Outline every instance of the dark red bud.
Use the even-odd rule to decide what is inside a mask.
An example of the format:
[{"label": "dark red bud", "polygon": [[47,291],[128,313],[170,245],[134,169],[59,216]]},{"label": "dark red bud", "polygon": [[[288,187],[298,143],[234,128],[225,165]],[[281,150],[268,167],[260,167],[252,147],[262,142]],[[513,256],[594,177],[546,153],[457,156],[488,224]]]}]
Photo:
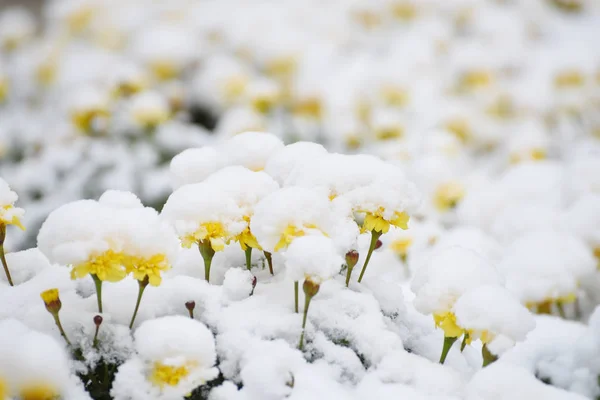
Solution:
[{"label": "dark red bud", "polygon": [[101,325],[103,321],[103,317],[99,315],[96,315],[93,320],[94,320],[94,324],[97,326],[99,326]]},{"label": "dark red bud", "polygon": [[252,288],[255,288],[257,284],[257,280],[256,276],[253,276],[252,281]]},{"label": "dark red bud", "polygon": [[358,262],[359,258],[359,254],[356,250],[352,250],[348,252],[347,252],[345,256],[345,260],[347,265],[349,268],[353,268]]},{"label": "dark red bud", "polygon": [[189,311],[193,311],[194,310],[196,305],[195,301],[189,301],[185,303],[185,306]]},{"label": "dark red bud", "polygon": [[382,243],[383,244],[381,240],[377,240],[377,241],[375,245],[374,250],[377,250],[382,247]]},{"label": "dark red bud", "polygon": [[304,283],[303,284],[303,290],[305,294],[307,297],[311,297],[315,296],[318,292],[320,287],[320,285],[314,282],[309,279],[305,279]]}]

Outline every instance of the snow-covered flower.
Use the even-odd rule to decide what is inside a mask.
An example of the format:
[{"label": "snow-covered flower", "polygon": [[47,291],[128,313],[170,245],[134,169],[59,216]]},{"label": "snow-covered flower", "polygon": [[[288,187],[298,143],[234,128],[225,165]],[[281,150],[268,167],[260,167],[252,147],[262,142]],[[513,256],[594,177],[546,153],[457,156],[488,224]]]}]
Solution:
[{"label": "snow-covered flower", "polygon": [[210,175],[218,170],[225,165],[224,154],[212,147],[208,146],[198,148],[193,148],[187,149],[177,155],[171,160],[170,167],[170,171],[173,182],[173,188],[177,189],[185,184],[200,183]]},{"label": "snow-covered flower", "polygon": [[317,285],[339,273],[341,267],[344,263],[343,258],[339,255],[333,242],[329,237],[319,235],[300,237],[293,241],[287,249],[284,255],[288,276],[294,281],[309,280]]},{"label": "snow-covered flower", "polygon": [[18,200],[18,196],[15,192],[11,190],[8,184],[4,179],[0,178],[0,224],[5,229],[6,225],[15,225],[24,230],[21,220],[25,212],[24,210],[15,206],[16,201]]},{"label": "snow-covered flower", "polygon": [[411,283],[411,287],[416,296],[414,302],[415,309],[424,314],[432,314],[436,326],[443,330],[445,339],[443,352],[440,360],[442,363],[453,342],[465,333],[465,329],[458,324],[456,315],[453,310],[453,306],[459,298],[470,290],[485,284],[493,285],[502,283],[503,279],[490,262],[475,252],[456,246],[452,246],[435,252],[428,261],[417,270]]},{"label": "snow-covered flower", "polygon": [[131,99],[130,110],[131,117],[135,124],[146,130],[151,130],[155,128],[159,125],[167,121],[170,117],[170,109],[167,100],[159,94],[151,91],[148,91],[137,94]]},{"label": "snow-covered flower", "polygon": [[462,183],[454,181],[446,182],[438,186],[434,193],[433,202],[437,209],[442,212],[450,210],[455,208],[459,201],[464,197],[465,191],[464,185]]},{"label": "snow-covered flower", "polygon": [[297,142],[288,145],[280,149],[271,156],[267,161],[265,167],[265,172],[267,173],[281,185],[283,185],[296,168],[301,168],[302,165],[307,165],[313,163],[318,157],[325,156],[328,152],[322,145],[310,142]]},{"label": "snow-covered flower", "polygon": [[160,215],[173,226],[181,241],[182,246],[188,248],[197,243],[204,260],[205,272],[205,279],[209,281],[211,261],[216,251],[222,251],[229,242],[244,231],[247,225],[243,217],[243,211],[228,193],[214,185],[206,183],[196,183],[182,186],[170,195]]},{"label": "snow-covered flower", "polygon": [[524,340],[528,332],[536,326],[532,315],[518,300],[513,294],[503,287],[498,285],[482,285],[467,292],[457,300],[453,307],[453,312],[456,317],[456,324],[465,331],[465,341],[468,345],[473,340],[479,339],[493,355],[498,355],[512,346],[515,342]]},{"label": "snow-covered flower", "polygon": [[91,399],[79,380],[71,374],[71,368],[68,355],[64,348],[50,336],[33,330],[13,319],[8,319],[0,322],[0,376],[5,382],[5,390],[9,398],[17,398],[25,400],[49,400],[57,398]]},{"label": "snow-covered flower", "polygon": [[518,238],[505,250],[504,256],[498,266],[499,270],[506,276],[506,287],[517,296],[521,302],[539,313],[551,313],[553,305],[557,307],[559,312],[563,313],[562,308],[564,304],[572,303],[577,299],[579,285],[596,270],[596,263],[591,250],[585,243],[570,234],[553,231],[533,231]]},{"label": "snow-covered flower", "polygon": [[72,124],[80,133],[91,134],[102,132],[106,129],[110,113],[108,96],[99,89],[92,87],[87,87],[76,92],[72,98],[69,111]]},{"label": "snow-covered flower", "polygon": [[6,51],[11,52],[18,48],[23,44],[30,40],[35,32],[35,20],[31,14],[27,9],[20,7],[8,7],[0,13],[0,48]]},{"label": "snow-covered flower", "polygon": [[148,399],[179,399],[184,397],[200,386],[217,377],[218,369],[214,367],[216,360],[214,337],[208,328],[200,322],[183,316],[169,316],[146,321],[134,333],[136,355],[119,367],[111,392],[112,397],[118,400],[131,399],[137,400]]},{"label": "snow-covered flower", "polygon": [[330,231],[332,217],[330,203],[326,196],[318,191],[296,187],[281,189],[272,193],[261,200],[255,207],[255,211],[249,227],[264,250],[271,252],[276,252],[287,248],[296,238],[312,234],[325,235]]},{"label": "snow-covered flower", "polygon": [[267,161],[271,156],[284,147],[283,142],[273,134],[262,132],[244,132],[238,134],[224,142],[221,146],[220,149],[226,157],[229,165],[240,165],[254,171],[260,171],[264,169]]}]

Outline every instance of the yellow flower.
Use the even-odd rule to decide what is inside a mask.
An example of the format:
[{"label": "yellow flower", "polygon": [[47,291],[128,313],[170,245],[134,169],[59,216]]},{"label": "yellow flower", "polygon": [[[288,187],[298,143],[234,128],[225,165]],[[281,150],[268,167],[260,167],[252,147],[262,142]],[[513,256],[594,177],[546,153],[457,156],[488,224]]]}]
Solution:
[{"label": "yellow flower", "polygon": [[59,300],[59,290],[55,288],[54,289],[50,289],[43,292],[40,295],[42,299],[46,305],[50,304]]},{"label": "yellow flower", "polygon": [[222,86],[222,91],[224,95],[225,99],[227,103],[233,103],[242,96],[245,91],[248,82],[248,78],[243,75],[236,75],[231,77],[224,82]]},{"label": "yellow flower", "polygon": [[109,250],[96,257],[93,256],[87,261],[81,264],[74,266],[71,272],[71,279],[83,278],[89,274],[95,275],[102,281],[117,282],[123,279],[127,274],[125,266],[130,260],[122,253],[118,253],[111,250]]},{"label": "yellow flower", "polygon": [[287,55],[289,56],[282,56],[274,58],[267,62],[265,66],[265,71],[268,75],[278,77],[284,77],[292,75],[295,71],[297,64],[296,57]]},{"label": "yellow flower", "polygon": [[542,301],[536,302],[530,302],[526,303],[526,307],[532,311],[534,311],[539,314],[551,314],[553,304],[562,305],[572,303],[577,300],[577,296],[574,292],[566,295],[554,298],[547,298]]},{"label": "yellow flower", "polygon": [[[373,212],[367,211],[363,223],[361,230],[363,233],[375,231],[375,232],[386,233],[389,231],[391,225],[395,226],[404,230],[408,229],[409,216],[404,212],[394,212],[392,218],[386,220],[383,216],[384,209],[381,206],[377,211]],[[364,212],[363,210],[358,212]]]},{"label": "yellow flower", "polygon": [[402,137],[404,133],[404,128],[398,124],[394,126],[388,126],[375,129],[375,135],[377,139],[383,141],[388,140],[397,139]]},{"label": "yellow flower", "polygon": [[14,225],[20,228],[21,230],[25,230],[25,228],[22,224],[18,216],[13,216],[9,219],[6,219],[5,214],[9,211],[15,207],[11,205],[4,205],[0,211],[0,224],[7,225]]},{"label": "yellow flower", "polygon": [[228,234],[221,222],[207,222],[200,225],[200,227],[193,233],[181,238],[183,247],[190,248],[194,243],[198,243],[201,241],[209,240],[212,248],[215,251],[222,251],[229,240]]},{"label": "yellow flower", "polygon": [[385,86],[380,90],[380,94],[386,104],[390,106],[403,107],[408,103],[409,98],[409,94],[405,89],[392,86]]},{"label": "yellow flower", "polygon": [[576,70],[565,70],[556,75],[554,79],[554,84],[556,88],[562,88],[560,89],[569,88],[575,88],[583,86],[585,83],[585,77],[580,71]]},{"label": "yellow flower", "polygon": [[516,153],[511,154],[510,161],[512,164],[516,164],[526,159],[533,161],[540,161],[546,159],[547,155],[545,149],[537,148],[532,148],[526,156]]},{"label": "yellow flower", "polygon": [[68,15],[66,20],[69,30],[73,33],[80,33],[86,29],[89,25],[92,19],[94,12],[94,8],[90,5],[85,5],[74,11]]},{"label": "yellow flower", "polygon": [[149,258],[137,257],[130,257],[126,264],[127,272],[131,272],[134,278],[139,281],[143,281],[147,275],[149,284],[153,286],[159,286],[162,281],[161,273],[171,268],[165,254],[156,254]]},{"label": "yellow flower", "polygon": [[150,69],[155,77],[160,81],[167,81],[172,79],[176,77],[180,72],[178,67],[172,62],[168,60],[154,60],[150,65]]},{"label": "yellow flower", "polygon": [[30,385],[25,386],[20,392],[20,400],[57,400],[61,397],[57,390],[53,385],[47,383],[41,382]]},{"label": "yellow flower", "polygon": [[475,340],[480,339],[483,344],[487,344],[491,342],[495,337],[495,335],[487,330],[479,331],[477,330],[467,329],[465,334],[469,335],[468,336],[466,340],[466,344],[471,344],[473,340]]},{"label": "yellow flower", "polygon": [[309,97],[302,100],[297,100],[293,106],[293,114],[298,116],[302,116],[307,118],[311,118],[317,120],[321,119],[322,114],[323,110],[322,106],[321,101],[318,97]]},{"label": "yellow flower", "polygon": [[600,246],[595,248],[594,247],[593,253],[596,258],[598,262],[598,267],[600,270]]},{"label": "yellow flower", "polygon": [[412,244],[414,240],[410,237],[403,237],[405,238],[400,238],[395,240],[391,242],[390,246],[391,250],[401,257],[405,259],[409,248]]},{"label": "yellow flower", "polygon": [[294,225],[289,224],[281,234],[279,242],[275,245],[274,251],[278,251],[285,248],[291,244],[294,239],[300,237],[305,236],[307,230],[314,229],[318,229],[316,225],[312,224],[305,224],[299,228]]},{"label": "yellow flower", "polygon": [[35,78],[40,84],[44,86],[48,86],[53,83],[56,77],[58,67],[57,56],[52,56],[46,59],[37,66],[35,70]]},{"label": "yellow flower", "polygon": [[145,110],[136,110],[133,114],[133,118],[136,123],[147,129],[151,129],[156,127],[169,120],[170,116],[168,110],[162,110],[149,109]]},{"label": "yellow flower", "polygon": [[8,388],[6,383],[1,377],[0,380],[0,400],[5,400],[8,396]]},{"label": "yellow flower", "polygon": [[438,187],[434,194],[434,203],[437,209],[443,212],[455,208],[459,201],[464,197],[465,191],[463,185],[457,182],[448,182],[443,184]]},{"label": "yellow flower", "polygon": [[456,118],[450,120],[446,122],[445,127],[449,132],[453,134],[464,143],[468,141],[472,136],[472,130],[470,125],[468,121],[464,119],[460,118]]},{"label": "yellow flower", "polygon": [[254,110],[262,114],[266,114],[273,109],[279,100],[279,96],[276,94],[261,94],[259,95],[255,95],[251,100],[251,104]]},{"label": "yellow flower", "polygon": [[435,325],[443,330],[445,337],[459,337],[463,335],[465,331],[458,325],[456,321],[456,317],[453,312],[449,312],[435,313],[433,314]]},{"label": "yellow flower", "polygon": [[109,112],[106,108],[100,107],[90,107],[90,108],[78,110],[74,110],[71,114],[71,120],[74,126],[80,131],[84,133],[90,133],[93,128],[93,123],[95,119],[101,118],[105,118],[109,117]]},{"label": "yellow flower", "polygon": [[156,361],[152,370],[149,380],[156,386],[163,387],[166,385],[173,386],[177,386],[181,380],[189,375],[189,370],[185,365],[179,366],[175,366],[167,365]]},{"label": "yellow flower", "polygon": [[417,13],[416,7],[413,3],[404,1],[398,1],[394,3],[393,2],[391,10],[394,17],[402,21],[406,22],[414,19]]},{"label": "yellow flower", "polygon": [[466,72],[461,75],[459,85],[460,89],[473,89],[484,88],[490,86],[493,82],[493,74],[489,71],[483,69],[479,70],[474,70]]},{"label": "yellow flower", "polygon": [[1,76],[0,77],[0,103],[2,103],[6,98],[8,94],[8,92],[9,86],[8,81],[5,77]]},{"label": "yellow flower", "polygon": [[245,229],[235,238],[239,243],[241,247],[245,252],[249,247],[254,249],[262,250],[262,248],[257,241],[256,237],[252,233],[250,229],[250,216],[244,216],[243,218],[247,225]]}]

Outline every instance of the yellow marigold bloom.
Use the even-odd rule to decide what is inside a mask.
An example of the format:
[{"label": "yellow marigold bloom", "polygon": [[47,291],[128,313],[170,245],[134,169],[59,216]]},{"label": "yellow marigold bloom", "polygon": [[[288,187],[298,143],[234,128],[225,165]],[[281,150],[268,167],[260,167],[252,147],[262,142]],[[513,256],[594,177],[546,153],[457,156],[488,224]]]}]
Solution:
[{"label": "yellow marigold bloom", "polygon": [[443,184],[438,187],[434,194],[434,204],[439,211],[447,211],[451,209],[455,208],[459,201],[464,197],[465,193],[463,185],[457,182],[448,182]]},{"label": "yellow marigold bloom", "polygon": [[583,86],[585,83],[585,77],[580,71],[576,70],[565,70],[556,75],[554,79],[554,84],[556,88],[564,89],[565,88],[575,88]]},{"label": "yellow marigold bloom", "polygon": [[134,278],[139,281],[143,281],[147,275],[149,284],[153,286],[159,286],[162,281],[161,273],[171,268],[165,254],[156,254],[149,258],[137,257],[131,257],[127,260],[126,265],[127,272],[131,272]]},{"label": "yellow marigold bloom", "polygon": [[278,101],[278,96],[274,95],[261,94],[254,96],[251,100],[251,105],[254,110],[262,114],[266,114],[275,107]]},{"label": "yellow marigold bloom", "polygon": [[222,251],[229,240],[228,234],[224,226],[221,222],[205,222],[195,232],[182,238],[182,247],[190,248],[192,245],[201,241],[209,240],[212,248],[215,251]]},{"label": "yellow marigold bloom", "polygon": [[175,366],[167,365],[156,361],[152,370],[149,380],[156,386],[163,387],[166,385],[173,386],[177,386],[181,380],[189,375],[189,369],[185,366]]},{"label": "yellow marigold bloom", "polygon": [[408,224],[410,217],[404,212],[395,211],[391,219],[386,219],[383,217],[384,209],[380,207],[376,212],[371,212],[367,211],[363,223],[361,230],[363,233],[375,231],[375,232],[386,233],[389,231],[391,225],[395,226],[404,230],[408,229]]},{"label": "yellow marigold bloom", "polygon": [[293,105],[293,114],[298,116],[302,116],[307,118],[311,118],[317,120],[321,119],[322,114],[323,110],[322,106],[321,101],[318,97],[310,97],[305,99],[299,100]]},{"label": "yellow marigold bloom", "polygon": [[468,335],[466,339],[466,344],[471,344],[473,340],[475,340],[480,339],[483,344],[487,344],[491,342],[495,337],[496,336],[487,330],[479,331],[475,330],[467,329],[466,334]]},{"label": "yellow marigold bloom", "polygon": [[123,253],[119,253],[109,250],[98,256],[92,257],[87,261],[81,264],[74,266],[71,272],[71,279],[83,278],[89,274],[95,275],[102,281],[117,282],[123,279],[127,274],[125,266],[130,260]]},{"label": "yellow marigold bloom", "polygon": [[93,127],[92,124],[96,118],[105,118],[109,117],[109,113],[107,109],[103,108],[96,108],[92,108],[77,110],[73,111],[71,115],[71,120],[73,124],[78,130],[82,132],[87,133],[91,132]]},{"label": "yellow marigold bloom", "polygon": [[539,314],[551,314],[552,310],[552,305],[555,304],[560,305],[573,303],[577,300],[577,296],[574,292],[563,296],[555,298],[547,298],[542,301],[538,302],[528,302],[526,305],[527,308]]},{"label": "yellow marigold bloom", "polygon": [[456,320],[456,316],[451,312],[443,312],[441,313],[435,313],[433,314],[435,325],[443,330],[445,337],[459,337],[463,335],[465,331],[457,324]]},{"label": "yellow marigold bloom", "polygon": [[0,379],[0,400],[4,400],[7,398],[8,394],[8,388],[6,383],[1,377]]},{"label": "yellow marigold bloom", "polygon": [[395,240],[391,242],[390,247],[392,251],[398,255],[403,258],[405,258],[408,252],[408,250],[412,244],[413,243],[413,239],[409,237],[404,237],[406,238],[400,238]]},{"label": "yellow marigold bloom", "polygon": [[391,126],[383,127],[375,129],[375,135],[377,139],[383,141],[388,140],[397,139],[402,137],[404,133],[404,128],[399,125],[395,126]]},{"label": "yellow marigold bloom", "polygon": [[546,150],[538,148],[531,149],[525,156],[520,154],[516,153],[511,154],[510,161],[512,164],[516,164],[525,160],[538,161],[545,160],[547,156]]},{"label": "yellow marigold bloom", "polygon": [[316,225],[312,224],[307,224],[299,228],[293,225],[288,225],[282,233],[279,241],[274,248],[275,252],[285,248],[296,238],[304,236],[306,234],[306,230],[314,229],[318,229]]},{"label": "yellow marigold bloom", "polygon": [[241,248],[245,251],[250,247],[255,249],[262,250],[262,248],[259,244],[256,238],[252,233],[250,229],[250,216],[244,216],[244,219],[248,224],[246,228],[235,238],[240,244]]},{"label": "yellow marigold bloom", "polygon": [[472,136],[472,132],[471,127],[468,121],[464,119],[460,118],[455,118],[457,119],[452,119],[446,122],[445,127],[447,130],[453,134],[464,143],[468,141]]},{"label": "yellow marigold bloom", "polygon": [[8,94],[8,92],[9,86],[8,81],[5,77],[1,76],[0,77],[0,103],[2,103],[6,98]]},{"label": "yellow marigold bloom", "polygon": [[[25,228],[22,224],[18,215],[14,215],[13,211],[15,211],[15,207],[11,205],[4,205],[0,210],[0,224],[7,225],[14,225],[18,227],[22,230],[25,230]],[[20,215],[23,211],[21,209],[16,210]]]},{"label": "yellow marigold bloom", "polygon": [[483,70],[474,70],[466,72],[460,76],[459,87],[462,89],[473,89],[484,88],[490,86],[493,82],[493,74],[489,71],[481,69]]},{"label": "yellow marigold bloom", "polygon": [[34,383],[36,384],[29,385],[23,388],[20,392],[19,400],[56,400],[60,399],[60,395],[57,390],[53,385],[46,383]]},{"label": "yellow marigold bloom", "polygon": [[40,295],[42,299],[46,305],[50,304],[59,300],[59,290],[55,288],[54,289],[50,289],[43,292]]},{"label": "yellow marigold bloom", "polygon": [[141,110],[136,110],[133,114],[133,118],[137,124],[149,129],[156,127],[169,120],[170,116],[168,110],[143,110],[139,109]]},{"label": "yellow marigold bloom", "polygon": [[179,68],[172,62],[168,60],[154,60],[150,65],[150,69],[153,74],[158,80],[163,81],[167,81],[172,79],[178,76],[179,72]]}]

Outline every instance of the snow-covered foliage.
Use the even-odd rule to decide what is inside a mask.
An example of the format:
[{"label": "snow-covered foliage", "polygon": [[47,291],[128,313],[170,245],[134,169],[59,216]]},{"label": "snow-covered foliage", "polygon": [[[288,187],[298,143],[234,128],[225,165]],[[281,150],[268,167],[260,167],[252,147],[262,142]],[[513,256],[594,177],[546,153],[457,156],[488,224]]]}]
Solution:
[{"label": "snow-covered foliage", "polygon": [[20,7],[0,9],[0,262],[0,400],[166,400],[395,399],[422,400],[595,399],[600,397],[600,166],[600,4],[579,0],[363,0],[243,1],[49,0],[39,17]]}]

